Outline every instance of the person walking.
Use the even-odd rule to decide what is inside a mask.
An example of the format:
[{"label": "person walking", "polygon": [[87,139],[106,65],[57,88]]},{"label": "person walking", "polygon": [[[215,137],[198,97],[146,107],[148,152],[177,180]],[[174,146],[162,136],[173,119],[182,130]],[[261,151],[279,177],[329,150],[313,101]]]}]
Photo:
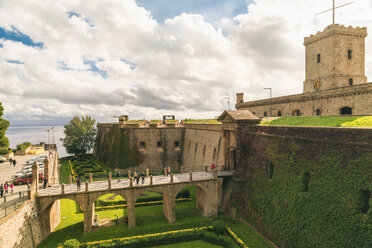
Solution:
[{"label": "person walking", "polygon": [[137,173],[136,182],[137,186],[139,183],[140,175]]},{"label": "person walking", "polygon": [[77,182],[76,180],[77,186],[77,191],[80,191],[81,184],[81,180],[78,176]]},{"label": "person walking", "polygon": [[14,168],[15,167],[17,162],[16,161],[14,158],[13,161],[12,160],[13,163]]},{"label": "person walking", "polygon": [[4,195],[8,193],[8,184],[9,183],[5,182],[4,187],[4,193],[5,191]]},{"label": "person walking", "polygon": [[145,178],[145,174],[143,171],[141,175],[142,183],[143,184],[144,184]]},{"label": "person walking", "polygon": [[10,165],[11,167],[13,159],[11,158],[9,158]]},{"label": "person walking", "polygon": [[170,167],[167,167],[167,177],[169,175],[171,170]]},{"label": "person walking", "polygon": [[46,177],[45,176],[44,180],[43,184],[44,182],[43,188],[45,189],[47,186],[48,182],[48,178]]},{"label": "person walking", "polygon": [[0,186],[0,198],[2,198],[4,194],[4,187],[2,183]]},{"label": "person walking", "polygon": [[10,185],[11,193],[13,193],[13,190],[14,186],[12,182]]},{"label": "person walking", "polygon": [[135,181],[138,175],[138,171],[139,170],[135,169],[133,179],[133,181]]},{"label": "person walking", "polygon": [[215,167],[214,161],[211,166],[211,170],[213,171]]},{"label": "person walking", "polygon": [[121,182],[120,181],[120,172],[118,169],[116,175],[117,183]]}]

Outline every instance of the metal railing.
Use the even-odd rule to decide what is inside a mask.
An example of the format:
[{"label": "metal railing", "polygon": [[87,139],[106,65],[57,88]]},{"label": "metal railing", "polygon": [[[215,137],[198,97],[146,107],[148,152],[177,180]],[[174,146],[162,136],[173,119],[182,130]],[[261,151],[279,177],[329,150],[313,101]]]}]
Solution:
[{"label": "metal railing", "polygon": [[22,203],[28,199],[28,191],[19,191],[19,192],[12,194],[4,195],[3,198],[0,198],[0,219],[4,218],[5,217],[11,213],[17,210],[22,204]]}]

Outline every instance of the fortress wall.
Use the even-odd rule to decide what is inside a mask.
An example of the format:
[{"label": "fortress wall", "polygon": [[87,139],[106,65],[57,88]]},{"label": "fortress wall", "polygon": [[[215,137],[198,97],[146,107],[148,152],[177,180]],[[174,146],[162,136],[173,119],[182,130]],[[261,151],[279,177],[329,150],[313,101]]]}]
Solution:
[{"label": "fortress wall", "polygon": [[236,132],[237,146],[237,161],[232,198],[238,216],[244,219],[280,247],[368,247],[370,243],[372,212],[371,206],[372,176],[371,164],[372,158],[372,128],[353,128],[287,127],[257,126],[249,128],[246,124],[240,123]]},{"label": "fortress wall", "polygon": [[0,221],[0,247],[5,248],[32,248],[39,244],[42,240],[42,230],[40,225],[38,213],[37,206],[34,201],[26,201],[23,206],[16,211],[11,214]]},{"label": "fortress wall", "polygon": [[185,171],[198,171],[205,170],[206,165],[209,171],[212,163],[215,162],[216,168],[220,169],[223,162],[223,156],[222,137],[223,133],[221,124],[186,124],[184,142],[183,147],[184,147],[182,164],[185,166]]},{"label": "fortress wall", "polygon": [[101,161],[112,168],[128,169],[139,168],[139,170],[144,170],[148,168],[152,171],[162,171],[164,167],[170,166],[172,170],[179,170],[182,160],[182,152],[184,133],[184,128],[179,127],[175,128],[140,128],[136,126],[123,128],[116,124],[100,124],[98,128],[98,132],[96,144],[94,152],[94,156]]}]

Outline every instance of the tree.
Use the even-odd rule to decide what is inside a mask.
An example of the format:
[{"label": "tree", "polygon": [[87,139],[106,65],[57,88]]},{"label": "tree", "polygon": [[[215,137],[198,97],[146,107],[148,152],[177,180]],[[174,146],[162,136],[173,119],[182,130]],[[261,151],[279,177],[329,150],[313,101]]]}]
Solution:
[{"label": "tree", "polygon": [[66,149],[67,153],[77,155],[81,155],[85,154],[90,151],[94,146],[97,130],[95,127],[96,120],[88,116],[83,117],[79,118],[79,116],[74,116],[69,123],[64,126],[64,130],[65,138],[60,139],[63,143],[63,145]]},{"label": "tree", "polygon": [[2,117],[4,108],[3,109],[1,102],[0,105],[0,155],[3,155],[8,153],[9,141],[5,134],[9,126],[9,122],[1,117]]}]

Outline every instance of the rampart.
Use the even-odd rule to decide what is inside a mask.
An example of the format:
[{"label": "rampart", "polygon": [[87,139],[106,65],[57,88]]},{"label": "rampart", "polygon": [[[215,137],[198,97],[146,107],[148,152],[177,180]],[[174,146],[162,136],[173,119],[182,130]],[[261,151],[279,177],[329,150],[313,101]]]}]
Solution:
[{"label": "rampart", "polygon": [[236,133],[237,147],[237,160],[232,200],[238,215],[250,223],[268,238],[280,247],[366,247],[370,246],[372,212],[371,208],[372,148],[372,128],[339,128],[258,126],[250,127],[243,123],[239,123]]}]

